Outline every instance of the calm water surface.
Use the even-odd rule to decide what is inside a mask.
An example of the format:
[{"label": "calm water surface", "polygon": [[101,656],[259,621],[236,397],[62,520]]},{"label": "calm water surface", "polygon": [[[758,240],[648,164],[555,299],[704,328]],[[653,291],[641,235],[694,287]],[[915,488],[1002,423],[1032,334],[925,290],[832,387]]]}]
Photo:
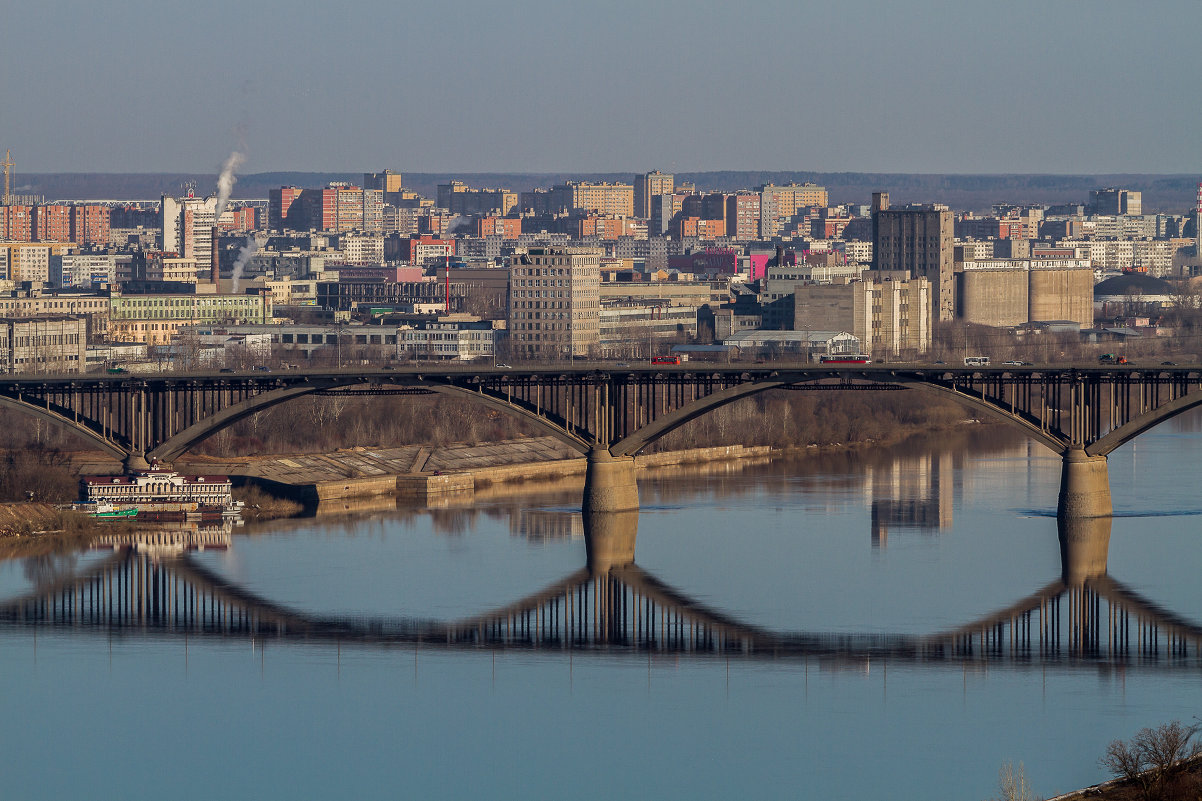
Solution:
[{"label": "calm water surface", "polygon": [[[1202,664],[1192,646],[1185,659],[949,659],[942,661],[795,654],[775,659],[632,649],[529,649],[287,640],[38,624],[0,628],[0,766],[0,798],[120,797],[125,798],[793,798],[979,799],[994,795],[999,765],[1022,761],[1037,793],[1050,795],[1107,778],[1095,762],[1109,741],[1150,725],[1202,713]],[[893,449],[705,473],[683,471],[642,477],[635,560],[655,581],[727,618],[777,634],[929,635],[985,618],[1060,579],[1061,555],[1054,516],[1060,460],[1035,446],[997,434],[918,440]],[[402,510],[279,522],[236,533],[228,549],[191,553],[188,560],[233,586],[301,616],[456,621],[510,605],[568,577],[586,563],[578,493],[557,491],[436,510]],[[1108,574],[1128,591],[1188,621],[1202,621],[1202,500],[1197,491],[1202,452],[1198,417],[1145,434],[1109,459],[1116,514],[1110,529]],[[109,556],[96,552],[0,563],[0,605],[88,570]]]}]

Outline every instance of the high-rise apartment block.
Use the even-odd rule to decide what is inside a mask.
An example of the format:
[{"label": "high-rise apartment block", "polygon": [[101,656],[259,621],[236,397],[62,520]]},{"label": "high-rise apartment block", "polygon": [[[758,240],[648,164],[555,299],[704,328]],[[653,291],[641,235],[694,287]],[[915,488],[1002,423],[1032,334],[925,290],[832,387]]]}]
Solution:
[{"label": "high-rise apartment block", "polygon": [[454,181],[437,187],[437,206],[458,215],[483,215],[498,214],[504,216],[517,209],[519,198],[518,193],[502,189],[472,189],[462,182]]},{"label": "high-rise apartment block", "polygon": [[286,229],[301,230],[305,228],[300,200],[304,190],[294,186],[288,186],[269,190],[268,211],[268,229],[275,231],[282,231]]},{"label": "high-rise apartment block", "polygon": [[790,184],[783,186],[767,185],[760,187],[761,205],[760,236],[764,238],[774,237],[802,211],[810,207],[826,207],[828,203],[827,188],[810,183],[799,184]]},{"label": "high-rise apartment block", "polygon": [[1202,259],[1202,183],[1199,183],[1197,187],[1195,212],[1194,215],[1195,256]]},{"label": "high-rise apartment block", "polygon": [[22,204],[0,205],[0,240],[19,242],[29,242],[33,240],[33,206]]},{"label": "high-rise apartment block", "polygon": [[333,183],[322,189],[301,189],[291,187],[269,190],[268,227],[274,230],[314,230],[336,232],[359,230],[376,233],[381,232],[383,224],[383,190],[358,187],[347,183]]},{"label": "high-rise apartment block", "polygon": [[21,282],[28,282],[37,285],[50,282],[50,264],[53,257],[72,253],[77,247],[71,242],[0,242],[0,279]]},{"label": "high-rise apartment block", "polygon": [[726,235],[738,241],[748,241],[760,238],[761,199],[759,193],[753,192],[740,192],[725,196],[725,220]]},{"label": "high-rise apartment block", "polygon": [[382,192],[386,203],[394,203],[403,191],[402,186],[402,174],[389,170],[385,170],[379,173],[364,173],[363,180],[363,188]]},{"label": "high-rise apartment block", "polygon": [[1106,188],[1099,190],[1090,191],[1090,201],[1089,208],[1094,215],[1128,215],[1137,216],[1142,214],[1142,192],[1113,188]]},{"label": "high-rise apartment block", "polygon": [[70,241],[71,223],[71,214],[70,205],[38,205],[33,207],[32,216],[33,235],[36,241],[56,241],[61,242]]},{"label": "high-rise apartment block", "polygon": [[634,215],[633,186],[629,184],[568,182],[551,188],[551,204],[553,212],[568,211],[591,211],[603,214],[629,217]]},{"label": "high-rise apartment block", "polygon": [[94,245],[105,245],[109,242],[111,211],[108,206],[99,204],[73,204],[71,208],[70,229],[70,240],[81,246]]},{"label": "high-rise apartment block", "polygon": [[673,220],[683,212],[684,203],[691,195],[679,193],[652,196],[651,201],[651,207],[648,225],[648,236],[666,236],[671,231]]},{"label": "high-rise apartment block", "polygon": [[648,220],[651,215],[651,199],[657,195],[672,194],[674,190],[674,176],[656,171],[637,176],[634,183],[633,198],[634,207],[633,216]]},{"label": "high-rise apartment block", "polygon": [[517,240],[521,233],[521,219],[492,216],[482,216],[476,220],[475,233],[476,237],[497,237],[508,240]]},{"label": "high-rise apartment block", "polygon": [[890,208],[887,193],[873,193],[873,268],[879,271],[902,271],[911,276],[928,278],[934,295],[930,304],[934,322],[952,320],[955,313],[954,254],[953,247],[953,218],[949,207],[940,204],[918,205]]},{"label": "high-rise apartment block", "polygon": [[110,210],[108,206],[97,204],[40,203],[33,205],[14,204],[0,207],[0,240],[29,242],[36,241],[73,242],[79,245],[104,245],[108,243],[110,231]]},{"label": "high-rise apartment block", "polygon": [[163,251],[172,252],[184,258],[195,259],[198,270],[209,272],[212,267],[212,234],[216,221],[216,196],[201,198],[190,195],[177,199],[163,194],[160,205],[160,239]]},{"label": "high-rise apartment block", "polygon": [[337,183],[322,189],[307,189],[302,193],[301,202],[308,228],[323,231],[337,232],[360,230],[377,232],[381,230],[382,214],[382,191],[365,189],[350,184]]},{"label": "high-rise apartment block", "polygon": [[600,344],[600,263],[605,251],[588,248],[530,248],[513,256],[510,267],[508,328],[515,353],[524,358],[558,359],[588,356]]}]

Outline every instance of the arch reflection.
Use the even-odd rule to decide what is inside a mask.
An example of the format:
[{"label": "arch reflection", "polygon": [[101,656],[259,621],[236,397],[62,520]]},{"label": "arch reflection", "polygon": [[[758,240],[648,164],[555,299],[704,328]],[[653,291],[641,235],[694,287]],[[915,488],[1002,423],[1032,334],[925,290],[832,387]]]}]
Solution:
[{"label": "arch reflection", "polygon": [[413,617],[332,617],[295,610],[233,583],[191,557],[193,549],[230,547],[229,531],[195,531],[184,535],[147,532],[104,543],[113,554],[74,573],[51,572],[27,594],[0,603],[0,623],[143,634],[180,634],[320,641],[421,644],[431,646],[548,649],[630,650],[685,654],[780,658],[813,657],[850,660],[882,658],[920,662],[972,661],[1202,668],[1202,627],[1152,603],[1107,574],[1111,518],[1059,519],[1061,578],[1008,606],[954,629],[923,636],[882,633],[773,632],[748,623],[700,603],[643,570],[635,561],[639,512],[594,512],[582,517],[586,565],[561,580],[509,605],[450,623]]}]

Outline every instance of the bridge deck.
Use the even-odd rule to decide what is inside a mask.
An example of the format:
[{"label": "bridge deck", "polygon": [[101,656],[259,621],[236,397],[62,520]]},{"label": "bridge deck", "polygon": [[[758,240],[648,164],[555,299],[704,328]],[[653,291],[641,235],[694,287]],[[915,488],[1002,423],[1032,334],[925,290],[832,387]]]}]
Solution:
[{"label": "bridge deck", "polygon": [[973,367],[927,363],[814,365],[789,362],[661,365],[603,362],[500,366],[484,364],[412,364],[391,368],[182,373],[12,376],[0,378],[0,404],[69,428],[91,440],[97,447],[118,458],[148,457],[171,461],[200,440],[254,413],[295,399],[346,394],[435,394],[468,401],[522,418],[582,454],[601,447],[615,456],[630,456],[678,426],[723,405],[773,389],[912,388],[937,393],[1018,428],[1059,453],[1077,449],[1101,456],[1151,427],[1202,402],[1202,365],[1133,364],[1123,365],[1067,364]]}]

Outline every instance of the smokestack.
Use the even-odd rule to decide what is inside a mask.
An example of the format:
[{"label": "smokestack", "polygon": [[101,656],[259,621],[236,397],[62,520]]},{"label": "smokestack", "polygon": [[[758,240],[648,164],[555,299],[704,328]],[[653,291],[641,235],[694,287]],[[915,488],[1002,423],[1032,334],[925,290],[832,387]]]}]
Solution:
[{"label": "smokestack", "polygon": [[218,228],[215,224],[211,230],[211,282],[214,286],[218,285],[220,268],[219,267],[219,239]]}]

